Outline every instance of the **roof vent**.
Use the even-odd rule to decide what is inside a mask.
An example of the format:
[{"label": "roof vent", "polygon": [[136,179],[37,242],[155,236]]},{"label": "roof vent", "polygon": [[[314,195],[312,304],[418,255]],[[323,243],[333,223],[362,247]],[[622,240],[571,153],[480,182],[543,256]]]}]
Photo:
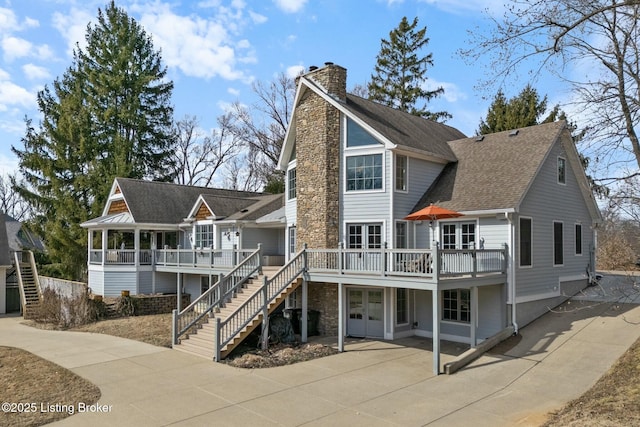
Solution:
[{"label": "roof vent", "polygon": [[318,69],[318,67],[314,65],[313,65],[309,67],[309,72],[314,71]]},{"label": "roof vent", "polygon": [[517,136],[519,134],[519,130],[517,129],[510,131],[509,135],[510,137]]},{"label": "roof vent", "polygon": [[476,142],[480,142],[484,140],[484,135],[479,135],[477,136],[476,136],[475,140]]},{"label": "roof vent", "polygon": [[325,66],[330,66],[335,64],[332,62],[325,62],[325,64],[324,62]]}]

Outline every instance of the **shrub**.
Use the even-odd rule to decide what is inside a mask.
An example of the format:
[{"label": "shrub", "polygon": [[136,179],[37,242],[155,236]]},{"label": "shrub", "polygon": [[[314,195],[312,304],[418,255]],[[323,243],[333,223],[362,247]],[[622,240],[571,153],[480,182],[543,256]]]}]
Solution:
[{"label": "shrub", "polygon": [[91,299],[84,295],[73,298],[64,297],[54,290],[49,288],[45,288],[42,293],[42,299],[36,311],[35,320],[40,323],[48,323],[64,329],[71,327],[78,326],[93,322],[106,316],[106,307],[104,302]]}]

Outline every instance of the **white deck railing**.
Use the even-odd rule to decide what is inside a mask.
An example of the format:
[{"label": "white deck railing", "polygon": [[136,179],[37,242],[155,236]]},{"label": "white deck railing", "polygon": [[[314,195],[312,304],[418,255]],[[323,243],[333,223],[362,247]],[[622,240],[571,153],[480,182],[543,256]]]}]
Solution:
[{"label": "white deck railing", "polygon": [[479,274],[506,273],[506,257],[504,249],[433,250],[427,249],[382,249],[307,249],[308,263],[308,271],[314,273],[332,273],[341,274],[413,276],[437,278],[438,277],[470,276],[474,277]]},{"label": "white deck railing", "polygon": [[[497,273],[506,273],[506,249],[469,249],[457,250],[425,249],[339,249],[306,249],[308,271],[312,273],[423,277],[435,279],[448,277],[469,276]],[[89,255],[89,264],[116,265],[151,265],[167,267],[181,267],[210,269],[215,268],[230,269],[236,266],[252,254],[256,250],[218,249],[163,249],[159,250],[140,250],[136,257],[136,250],[90,250]]]}]

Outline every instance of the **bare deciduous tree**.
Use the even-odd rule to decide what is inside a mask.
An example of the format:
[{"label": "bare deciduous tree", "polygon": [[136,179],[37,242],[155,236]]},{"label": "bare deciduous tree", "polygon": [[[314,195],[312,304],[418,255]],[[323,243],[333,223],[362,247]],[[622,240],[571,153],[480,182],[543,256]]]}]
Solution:
[{"label": "bare deciduous tree", "polygon": [[198,119],[189,115],[175,124],[176,148],[174,155],[176,171],[176,181],[181,184],[188,185],[210,186],[214,184],[214,177],[223,164],[234,159],[240,151],[241,141],[235,129],[235,119],[231,113],[227,113],[217,118],[218,128],[213,130],[210,135],[205,136],[204,131],[200,129]]},{"label": "bare deciduous tree", "polygon": [[31,212],[31,208],[15,189],[16,184],[25,185],[18,180],[17,174],[3,176],[4,175],[0,175],[0,213],[5,213],[20,222],[29,219]]},{"label": "bare deciduous tree", "polygon": [[502,20],[492,18],[495,30],[488,34],[478,31],[472,33],[472,49],[459,51],[463,57],[475,62],[482,57],[491,57],[492,72],[489,83],[502,83],[513,73],[526,68],[534,68],[533,74],[544,68],[572,85],[577,101],[577,107],[590,127],[585,141],[589,141],[596,161],[603,167],[610,168],[613,179],[624,179],[640,170],[640,142],[637,132],[640,119],[640,0],[561,0],[552,2],[541,0],[512,0],[507,2],[507,9]]},{"label": "bare deciduous tree", "polygon": [[238,103],[233,103],[231,113],[237,123],[235,131],[244,144],[251,149],[246,160],[252,164],[246,166],[251,168],[252,172],[259,175],[254,177],[259,179],[263,186],[277,174],[275,170],[283,144],[285,135],[291,119],[292,111],[296,88],[295,81],[284,73],[280,73],[275,79],[268,83],[260,81],[254,83],[252,88],[258,99],[251,107]]}]

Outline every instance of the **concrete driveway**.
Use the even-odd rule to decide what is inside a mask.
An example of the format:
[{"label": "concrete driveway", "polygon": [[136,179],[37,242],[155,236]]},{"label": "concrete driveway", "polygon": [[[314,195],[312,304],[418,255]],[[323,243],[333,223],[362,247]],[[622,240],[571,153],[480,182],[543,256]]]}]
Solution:
[{"label": "concrete driveway", "polygon": [[[99,334],[37,330],[20,324],[21,318],[0,317],[0,345],[20,347],[68,368],[99,386],[102,392],[100,403],[109,407],[109,412],[76,414],[55,425],[70,426],[254,425],[445,426],[469,425],[480,426],[538,426],[546,413],[583,394],[640,335],[640,305],[577,299],[569,302],[521,330],[521,335],[510,339],[454,375],[432,376],[430,340],[411,338],[392,342],[358,341],[347,344],[345,353],[285,367],[254,370],[232,368],[172,350]],[[465,348],[447,342],[443,349],[443,364],[452,359]]]}]

